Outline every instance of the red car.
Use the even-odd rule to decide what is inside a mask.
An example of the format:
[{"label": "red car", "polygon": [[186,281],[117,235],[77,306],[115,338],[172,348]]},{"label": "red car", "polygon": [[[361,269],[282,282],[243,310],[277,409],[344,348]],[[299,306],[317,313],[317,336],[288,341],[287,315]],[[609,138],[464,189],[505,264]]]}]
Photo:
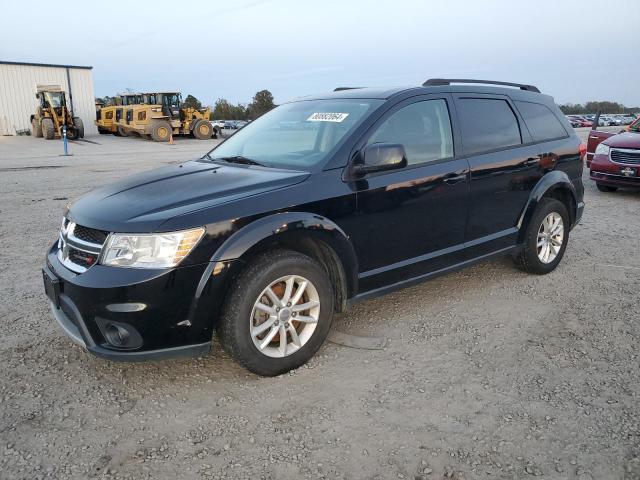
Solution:
[{"label": "red car", "polygon": [[592,127],[593,123],[589,120],[584,117],[577,115],[568,115],[568,117],[580,127]]},{"label": "red car", "polygon": [[622,187],[640,188],[640,133],[627,132],[614,134],[592,130],[589,134],[587,149],[587,165],[590,169],[590,178],[596,182],[597,188],[601,191],[612,192]]}]

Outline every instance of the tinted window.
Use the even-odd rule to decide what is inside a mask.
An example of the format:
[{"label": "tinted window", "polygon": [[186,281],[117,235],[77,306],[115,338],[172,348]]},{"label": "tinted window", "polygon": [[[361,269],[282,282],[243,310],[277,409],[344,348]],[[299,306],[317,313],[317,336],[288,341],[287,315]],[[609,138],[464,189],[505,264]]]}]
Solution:
[{"label": "tinted window", "polygon": [[515,102],[517,108],[520,112],[532,136],[534,141],[539,141],[557,138],[566,137],[567,133],[559,121],[549,108],[541,104],[526,102]]},{"label": "tinted window", "polygon": [[423,163],[453,156],[453,147],[450,118],[445,100],[439,99],[419,102],[404,107],[393,114],[379,126],[369,139],[368,144],[379,143],[394,143],[403,145],[407,155],[407,160],[409,164]]},{"label": "tinted window", "polygon": [[517,145],[521,143],[520,129],[515,115],[506,101],[497,99],[475,99],[465,98],[457,101],[457,108],[463,134],[463,145],[466,153],[470,154]]},{"label": "tinted window", "polygon": [[328,99],[324,100],[310,100],[288,103],[275,108],[247,125],[210,152],[210,157],[217,159],[223,157],[245,156],[267,166],[305,170],[326,161],[335,147],[346,138],[367,116],[374,109],[382,104],[384,100],[374,99]]}]

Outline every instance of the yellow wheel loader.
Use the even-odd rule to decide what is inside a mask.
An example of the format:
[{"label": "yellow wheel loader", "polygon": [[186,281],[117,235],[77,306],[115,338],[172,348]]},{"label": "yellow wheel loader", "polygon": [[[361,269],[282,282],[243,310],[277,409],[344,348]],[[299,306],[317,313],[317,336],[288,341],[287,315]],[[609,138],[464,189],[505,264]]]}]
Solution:
[{"label": "yellow wheel loader", "polygon": [[67,106],[65,92],[56,86],[38,86],[36,96],[38,100],[38,106],[35,113],[31,115],[31,134],[35,137],[43,137],[48,140],[63,136],[63,127],[66,126],[67,138],[73,140],[84,137],[84,128],[82,120],[78,117],[74,117],[72,112]]},{"label": "yellow wheel loader", "polygon": [[158,92],[145,94],[145,104],[132,106],[123,110],[123,116],[116,122],[118,127],[128,134],[135,133],[158,142],[168,142],[172,135],[192,135],[198,139],[210,139],[215,132],[210,122],[211,112],[209,108],[200,110],[189,107],[185,108],[181,106],[182,101],[180,92]]},{"label": "yellow wheel loader", "polygon": [[97,110],[95,123],[100,134],[113,134],[119,136],[127,135],[126,133],[121,127],[119,130],[117,123],[116,123],[123,114],[123,107],[133,105],[144,103],[144,99],[143,95],[135,93],[130,93],[126,94],[122,94],[114,100],[117,102],[113,105],[107,105]]}]

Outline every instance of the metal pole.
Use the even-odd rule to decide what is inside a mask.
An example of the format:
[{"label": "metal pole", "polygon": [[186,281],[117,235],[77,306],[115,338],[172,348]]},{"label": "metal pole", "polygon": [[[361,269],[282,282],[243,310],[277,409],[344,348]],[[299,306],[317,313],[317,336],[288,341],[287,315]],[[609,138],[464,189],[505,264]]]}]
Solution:
[{"label": "metal pole", "polygon": [[63,144],[64,150],[64,154],[60,156],[71,156],[73,155],[68,153],[68,144],[67,133],[67,129],[66,125],[63,125],[62,130]]}]

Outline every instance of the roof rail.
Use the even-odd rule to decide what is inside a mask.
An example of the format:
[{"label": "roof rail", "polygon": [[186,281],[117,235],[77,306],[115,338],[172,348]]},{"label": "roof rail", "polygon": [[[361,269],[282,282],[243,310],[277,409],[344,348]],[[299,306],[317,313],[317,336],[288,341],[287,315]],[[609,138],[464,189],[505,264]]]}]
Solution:
[{"label": "roof rail", "polygon": [[516,83],[508,82],[486,80],[464,79],[453,79],[436,78],[432,79],[429,79],[423,83],[423,86],[436,86],[449,85],[453,83],[483,84],[494,85],[499,85],[517,87],[523,90],[540,93],[540,90],[536,86]]},{"label": "roof rail", "polygon": [[366,88],[364,87],[336,87],[333,91],[335,92],[348,90],[359,89]]}]

